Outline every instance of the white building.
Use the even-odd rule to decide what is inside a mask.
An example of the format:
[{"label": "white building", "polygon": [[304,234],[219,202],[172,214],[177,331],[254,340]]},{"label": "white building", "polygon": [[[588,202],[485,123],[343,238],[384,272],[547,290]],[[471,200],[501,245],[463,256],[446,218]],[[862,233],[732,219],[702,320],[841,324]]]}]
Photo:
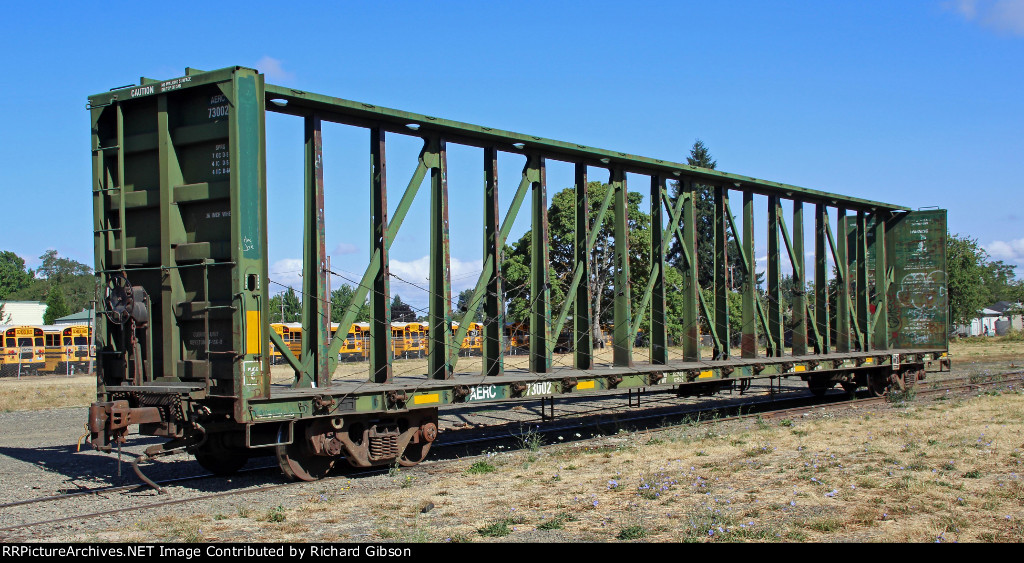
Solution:
[{"label": "white building", "polygon": [[1024,331],[1024,316],[1021,312],[1021,304],[1016,304],[1005,301],[1000,301],[985,308],[980,312],[978,317],[972,320],[969,325],[957,325],[957,333],[963,336],[990,336],[1003,335],[1010,331]]},{"label": "white building", "polygon": [[43,325],[43,319],[46,309],[46,303],[33,301],[0,301],[0,304],[3,308],[3,317],[0,321],[0,324],[13,325]]}]

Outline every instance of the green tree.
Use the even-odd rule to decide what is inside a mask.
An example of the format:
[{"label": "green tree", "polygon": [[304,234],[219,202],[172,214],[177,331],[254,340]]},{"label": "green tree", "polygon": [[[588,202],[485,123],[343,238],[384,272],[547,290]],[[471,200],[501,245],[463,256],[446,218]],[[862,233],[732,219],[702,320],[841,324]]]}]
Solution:
[{"label": "green tree", "polygon": [[[331,292],[331,321],[340,323],[348,306],[354,297],[355,293],[355,288],[347,284],[343,284]],[[359,307],[353,322],[368,322],[370,319],[370,306],[367,298]]]},{"label": "green tree", "polygon": [[947,270],[947,287],[949,302],[949,319],[951,323],[965,324],[977,317],[982,308],[988,305],[989,292],[982,281],[986,274],[987,253],[979,246],[976,239],[957,234],[947,236],[946,256]]},{"label": "green tree", "polygon": [[59,285],[51,288],[46,300],[47,305],[43,318],[44,324],[48,325],[53,324],[57,319],[71,314],[63,293]]},{"label": "green tree", "polygon": [[[594,248],[591,252],[592,266],[590,280],[592,322],[596,337],[600,337],[600,325],[612,322],[611,308],[614,298],[614,209],[609,209],[600,225],[594,225],[602,202],[611,185],[599,182],[588,182],[591,228],[598,231]],[[553,318],[560,312],[573,276],[575,232],[575,188],[566,188],[555,194],[548,210],[551,309]],[[505,281],[508,320],[516,322],[526,321],[533,298],[530,294],[530,258],[532,234],[529,230],[517,242],[505,247],[502,270]],[[632,288],[645,288],[650,270],[650,216],[639,209],[644,197],[638,192],[629,192],[627,196],[627,221],[629,232],[629,255]]]},{"label": "green tree", "polygon": [[64,283],[69,279],[81,275],[91,275],[92,271],[90,267],[74,260],[66,258],[61,258],[56,250],[50,249],[45,252],[40,258],[43,263],[36,269],[36,275],[50,280],[60,284]]},{"label": "green tree", "polygon": [[[697,184],[695,206],[696,226],[696,255],[698,266],[698,282],[701,287],[711,287],[714,281],[715,209],[714,187]],[[686,160],[687,165],[714,170],[717,165],[706,146],[701,140],[697,139],[694,143]],[[681,269],[685,267],[681,243],[674,237],[667,257],[670,263]],[[682,188],[682,182],[673,182],[672,197],[673,203],[676,201]]]},{"label": "green tree", "polygon": [[68,307],[73,313],[87,308],[95,297],[96,289],[96,280],[90,267],[74,260],[60,257],[56,250],[50,249],[41,256],[42,264],[35,271],[28,284],[10,294],[8,298],[14,300],[46,301],[53,288],[59,288],[63,294]]},{"label": "green tree", "polygon": [[289,287],[286,291],[271,297],[268,306],[270,318],[270,322],[274,323],[283,322],[299,322],[301,319],[301,304],[293,288]]},{"label": "green tree", "polygon": [[33,279],[33,275],[31,271],[26,271],[25,266],[25,261],[13,252],[9,251],[2,251],[0,254],[0,299],[7,299],[9,295],[15,293],[28,287]]},{"label": "green tree", "polygon": [[416,321],[416,315],[409,304],[405,303],[401,300],[400,296],[396,294],[392,300],[391,307],[392,322],[412,322]]},{"label": "green tree", "polygon": [[987,298],[986,306],[999,301],[1006,301],[1017,303],[1022,301],[1022,283],[1016,279],[1014,266],[1000,261],[984,262],[984,271],[982,275],[982,281]]},{"label": "green tree", "polygon": [[[714,282],[715,260],[715,190],[713,186],[698,184],[695,188],[696,195],[695,208],[696,251],[698,270],[698,282],[701,287],[712,287]],[[740,250],[734,234],[728,227],[726,231],[728,260],[729,266],[726,281],[728,287],[733,290],[739,289],[745,281]],[[713,159],[707,146],[698,138],[694,143],[686,160],[687,165],[713,170],[717,168],[717,161]],[[671,264],[681,269],[685,268],[681,244],[677,239],[673,239],[667,258]],[[674,204],[682,187],[681,182],[673,182],[671,196]],[[760,273],[758,281],[764,276]]]},{"label": "green tree", "polygon": [[[470,308],[472,298],[474,292],[474,288],[467,288],[459,293],[455,309],[459,316],[456,318],[461,318]],[[474,306],[475,314],[474,319],[478,322],[483,321],[483,308],[486,297],[485,295],[484,298],[480,299]]]}]

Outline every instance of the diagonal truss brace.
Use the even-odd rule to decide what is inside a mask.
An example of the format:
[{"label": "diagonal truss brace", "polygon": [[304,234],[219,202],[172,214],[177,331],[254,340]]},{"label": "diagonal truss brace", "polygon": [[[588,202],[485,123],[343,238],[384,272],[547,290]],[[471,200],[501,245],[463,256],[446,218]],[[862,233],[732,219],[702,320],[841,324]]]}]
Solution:
[{"label": "diagonal truss brace", "polygon": [[[767,319],[760,298],[754,301],[758,318],[765,333],[769,355],[775,356],[776,345],[768,329]],[[750,283],[754,283],[756,274],[751,266],[750,258],[745,251],[743,245],[739,245],[740,249],[741,264]],[[728,200],[724,204],[730,228],[735,238],[739,239],[739,231],[737,227]]]},{"label": "diagonal truss brace", "polygon": [[[453,369],[458,360],[459,345],[465,337],[471,323],[475,321],[476,313],[479,305],[485,296],[487,283],[491,278],[495,267],[493,256],[488,256],[485,261],[466,312],[459,321],[459,328],[455,335],[453,349],[450,354],[450,363]],[[529,189],[533,184],[540,182],[540,168],[538,159],[530,158],[524,168],[521,180],[513,200],[503,222],[499,233],[498,248],[502,248],[513,225]]]}]

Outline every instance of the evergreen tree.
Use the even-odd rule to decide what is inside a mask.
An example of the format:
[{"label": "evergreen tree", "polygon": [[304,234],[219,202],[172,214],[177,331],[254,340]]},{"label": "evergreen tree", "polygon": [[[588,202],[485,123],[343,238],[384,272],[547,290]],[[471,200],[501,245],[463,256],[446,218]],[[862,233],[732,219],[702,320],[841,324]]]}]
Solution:
[{"label": "evergreen tree", "polygon": [[392,322],[416,322],[416,316],[410,305],[402,301],[399,295],[396,294],[392,300],[391,307]]},{"label": "evergreen tree", "polygon": [[[700,287],[709,288],[714,285],[715,259],[715,187],[699,184],[695,186],[696,198],[695,204],[696,256],[698,270],[698,282]],[[727,278],[728,287],[734,290],[739,289],[745,281],[739,247],[731,229],[727,229],[727,250],[729,266]],[[687,165],[714,170],[717,166],[717,161],[713,159],[707,146],[698,138],[694,143],[686,160]],[[680,242],[674,237],[667,258],[670,263],[681,269],[685,269],[685,263]],[[674,204],[683,186],[681,182],[673,182],[671,196]]]},{"label": "evergreen tree", "polygon": [[[470,308],[472,298],[474,292],[474,288],[467,288],[459,293],[456,304],[455,310],[458,314],[457,318],[462,318]],[[483,321],[483,308],[486,298],[486,294],[474,305],[475,314],[474,318],[477,323]]]},{"label": "evergreen tree", "polygon": [[71,312],[64,297],[63,292],[59,286],[54,286],[49,293],[46,300],[47,307],[44,314],[43,320],[46,325],[54,324],[56,319],[69,315]]}]

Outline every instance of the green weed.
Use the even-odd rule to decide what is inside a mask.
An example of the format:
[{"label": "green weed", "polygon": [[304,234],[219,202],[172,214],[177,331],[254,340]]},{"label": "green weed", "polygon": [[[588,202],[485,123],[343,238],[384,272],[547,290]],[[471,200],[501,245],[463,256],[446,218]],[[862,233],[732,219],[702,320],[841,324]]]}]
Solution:
[{"label": "green weed", "polygon": [[268,522],[273,522],[278,523],[286,521],[285,509],[280,505],[277,506],[271,509],[268,512],[265,519]]},{"label": "green weed", "polygon": [[484,460],[480,460],[472,464],[466,471],[467,474],[485,474],[492,473],[496,471],[496,467],[492,464]]},{"label": "green weed", "polygon": [[564,528],[565,522],[577,521],[577,518],[568,513],[563,512],[537,525],[537,530],[555,530]]},{"label": "green weed", "polygon": [[647,532],[642,526],[634,525],[622,529],[617,536],[617,539],[626,541],[646,538]]}]

